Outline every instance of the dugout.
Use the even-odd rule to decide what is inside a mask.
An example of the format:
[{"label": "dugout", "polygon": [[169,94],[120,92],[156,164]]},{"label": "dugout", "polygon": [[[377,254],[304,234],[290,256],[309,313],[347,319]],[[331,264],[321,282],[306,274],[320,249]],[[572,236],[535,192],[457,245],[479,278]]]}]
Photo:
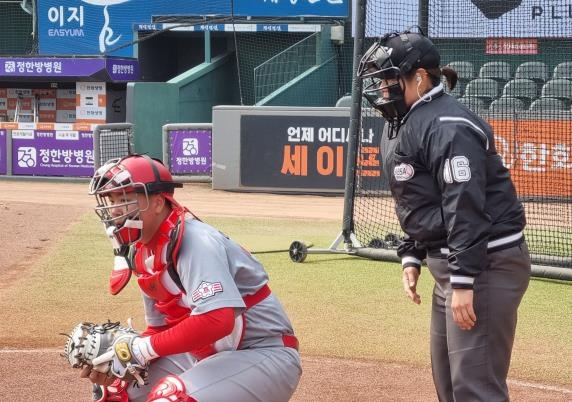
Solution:
[{"label": "dugout", "polygon": [[349,90],[351,68],[343,64],[340,51],[344,40],[332,39],[332,24],[253,23],[236,25],[224,24],[191,25],[190,29],[163,33],[154,37],[152,33],[167,29],[168,24],[141,25],[139,33],[142,39],[152,37],[138,45],[138,53],[141,60],[141,81],[128,84],[128,103],[127,120],[137,127],[135,147],[160,156],[160,143],[156,137],[163,125],[176,122],[195,123],[212,123],[212,109],[217,105],[284,106],[330,107]]}]

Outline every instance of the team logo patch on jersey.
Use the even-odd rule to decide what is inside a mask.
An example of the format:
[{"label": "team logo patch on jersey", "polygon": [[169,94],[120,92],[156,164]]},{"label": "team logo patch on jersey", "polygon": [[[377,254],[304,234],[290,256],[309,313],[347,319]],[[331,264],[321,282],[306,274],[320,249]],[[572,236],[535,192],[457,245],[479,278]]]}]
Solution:
[{"label": "team logo patch on jersey", "polygon": [[394,176],[397,181],[406,181],[410,179],[414,176],[414,169],[412,165],[404,163],[402,163],[394,167]]},{"label": "team logo patch on jersey", "polygon": [[192,301],[195,302],[201,299],[206,299],[213,296],[217,293],[222,292],[223,290],[222,284],[219,282],[212,283],[204,281],[198,286],[198,288],[192,292]]}]

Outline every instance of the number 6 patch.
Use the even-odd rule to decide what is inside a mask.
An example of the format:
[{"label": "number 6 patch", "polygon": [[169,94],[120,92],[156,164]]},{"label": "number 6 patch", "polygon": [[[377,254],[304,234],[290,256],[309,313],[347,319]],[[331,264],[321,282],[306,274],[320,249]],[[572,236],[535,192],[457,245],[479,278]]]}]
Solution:
[{"label": "number 6 patch", "polygon": [[457,156],[450,159],[446,159],[445,161],[443,173],[444,181],[449,184],[455,182],[465,182],[471,180],[471,172],[468,158],[464,156]]}]

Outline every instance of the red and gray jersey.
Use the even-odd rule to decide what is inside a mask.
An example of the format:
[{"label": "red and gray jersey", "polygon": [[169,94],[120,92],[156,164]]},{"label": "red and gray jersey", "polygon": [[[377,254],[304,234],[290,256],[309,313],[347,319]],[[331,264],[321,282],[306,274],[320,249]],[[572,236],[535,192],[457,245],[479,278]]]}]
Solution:
[{"label": "red and gray jersey", "polygon": [[[282,336],[293,334],[292,326],[281,304],[267,286],[268,276],[262,264],[250,253],[218,230],[196,219],[186,218],[176,264],[176,270],[185,293],[181,292],[174,280],[164,271],[161,282],[171,294],[182,293],[177,306],[189,310],[191,315],[197,315],[223,308],[230,307],[235,309],[236,320],[235,331],[225,339],[220,340],[221,345],[216,345],[217,349],[283,346]],[[149,326],[158,327],[168,325],[168,318],[156,308],[156,301],[144,294],[146,322]]]}]

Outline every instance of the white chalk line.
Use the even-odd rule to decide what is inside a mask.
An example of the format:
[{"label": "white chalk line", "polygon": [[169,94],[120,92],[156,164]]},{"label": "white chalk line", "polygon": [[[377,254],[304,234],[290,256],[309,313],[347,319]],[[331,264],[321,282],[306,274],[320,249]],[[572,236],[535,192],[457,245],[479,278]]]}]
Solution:
[{"label": "white chalk line", "polygon": [[532,388],[550,391],[557,392],[565,394],[572,394],[572,389],[569,389],[560,387],[541,384],[509,379],[507,382],[514,385],[527,388]]},{"label": "white chalk line", "polygon": [[[556,386],[547,385],[536,383],[528,382],[517,380],[512,380],[508,379],[507,382],[516,386],[527,388],[531,388],[560,393],[567,394],[572,394],[572,389],[565,388]],[[0,354],[37,354],[38,352],[42,353],[61,353],[63,350],[51,348],[44,348],[42,349],[0,349]]]}]

